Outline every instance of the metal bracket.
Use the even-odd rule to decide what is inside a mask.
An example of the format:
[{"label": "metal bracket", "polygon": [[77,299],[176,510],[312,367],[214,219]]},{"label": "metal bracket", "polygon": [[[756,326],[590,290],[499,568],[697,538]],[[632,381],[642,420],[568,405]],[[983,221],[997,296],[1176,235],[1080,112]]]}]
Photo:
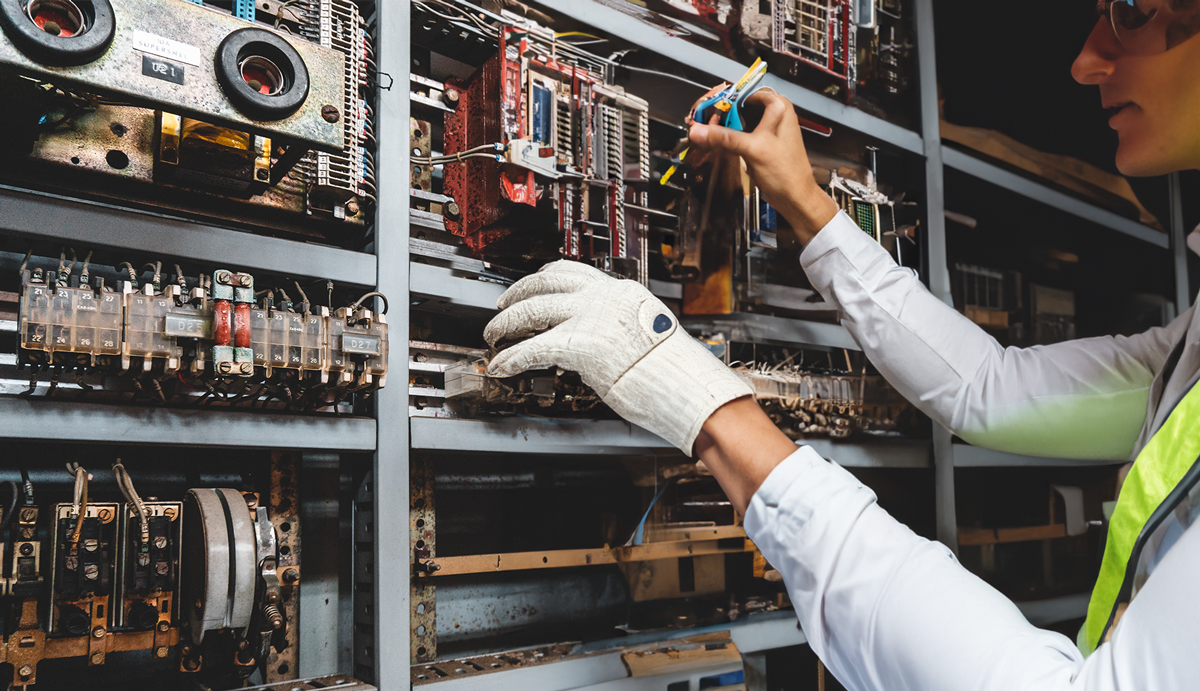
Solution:
[{"label": "metal bracket", "polygon": [[297,679],[298,675],[299,629],[300,535],[299,518],[300,499],[299,494],[300,453],[272,452],[271,479],[268,510],[276,533],[278,545],[279,603],[285,622],[281,637],[277,632],[267,659],[265,675],[268,683]]},{"label": "metal bracket", "polygon": [[433,486],[434,480],[432,465],[425,459],[413,459],[410,486],[410,564],[413,568],[410,597],[411,645],[411,664],[435,661],[437,654],[436,617],[436,587],[425,577],[416,575],[416,566],[427,563],[436,555],[435,511]]}]

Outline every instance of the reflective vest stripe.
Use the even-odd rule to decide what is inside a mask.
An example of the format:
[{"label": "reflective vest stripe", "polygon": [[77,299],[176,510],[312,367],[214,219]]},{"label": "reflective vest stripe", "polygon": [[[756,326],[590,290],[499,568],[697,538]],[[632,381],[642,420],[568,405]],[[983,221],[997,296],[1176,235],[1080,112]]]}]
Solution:
[{"label": "reflective vest stripe", "polygon": [[1163,506],[1168,500],[1176,504],[1187,495],[1187,488],[1179,486],[1185,479],[1196,480],[1188,477],[1194,466],[1200,471],[1200,432],[1196,428],[1200,415],[1200,385],[1191,388],[1137,457],[1122,487],[1109,526],[1106,544],[1099,575],[1090,600],[1084,630],[1085,654],[1094,651],[1104,639],[1118,605],[1128,601],[1137,564],[1136,554],[1140,554],[1141,545],[1174,506]]}]

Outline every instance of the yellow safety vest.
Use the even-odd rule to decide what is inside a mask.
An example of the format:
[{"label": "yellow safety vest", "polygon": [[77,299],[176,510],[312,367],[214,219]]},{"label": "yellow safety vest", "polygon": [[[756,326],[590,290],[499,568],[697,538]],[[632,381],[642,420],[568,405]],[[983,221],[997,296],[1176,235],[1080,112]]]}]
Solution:
[{"label": "yellow safety vest", "polygon": [[[1090,599],[1086,620],[1078,642],[1081,650],[1088,655],[1105,641],[1134,594],[1134,581],[1147,541],[1200,481],[1200,385],[1195,385],[1184,397],[1138,455],[1122,487],[1109,524],[1105,549],[1099,574]],[[1182,342],[1168,361],[1164,383],[1182,351]]]}]

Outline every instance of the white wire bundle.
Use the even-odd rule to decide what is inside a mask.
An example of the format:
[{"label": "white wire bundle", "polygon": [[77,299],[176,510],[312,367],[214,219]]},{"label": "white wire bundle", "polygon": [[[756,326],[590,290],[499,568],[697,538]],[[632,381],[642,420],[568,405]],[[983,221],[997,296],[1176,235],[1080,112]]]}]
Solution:
[{"label": "white wire bundle", "polygon": [[72,515],[76,520],[75,528],[71,538],[71,543],[73,547],[78,545],[82,527],[86,514],[88,499],[88,484],[92,477],[79,463],[67,463],[66,468],[75,478],[72,509]]},{"label": "white wire bundle", "polygon": [[145,504],[135,490],[132,479],[119,458],[114,461],[112,468],[118,486],[128,502],[134,505],[139,515],[140,523],[141,543],[146,546],[149,542],[149,533],[148,514]]}]

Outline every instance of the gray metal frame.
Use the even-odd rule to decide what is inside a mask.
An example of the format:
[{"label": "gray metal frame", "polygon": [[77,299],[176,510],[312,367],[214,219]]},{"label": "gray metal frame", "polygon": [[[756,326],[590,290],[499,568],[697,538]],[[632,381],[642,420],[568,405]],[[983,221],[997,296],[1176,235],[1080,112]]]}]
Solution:
[{"label": "gray metal frame", "polygon": [[401,689],[409,686],[410,574],[408,531],[409,517],[409,478],[408,379],[407,350],[410,300],[406,299],[409,287],[409,195],[397,192],[409,189],[409,83],[411,46],[409,1],[379,2],[376,21],[379,70],[393,77],[392,88],[379,90],[377,127],[379,143],[376,159],[380,194],[375,226],[378,267],[377,290],[392,297],[389,318],[392,352],[390,377],[395,384],[377,393],[378,438],[373,470],[375,545],[374,564],[375,680],[380,689]]}]

